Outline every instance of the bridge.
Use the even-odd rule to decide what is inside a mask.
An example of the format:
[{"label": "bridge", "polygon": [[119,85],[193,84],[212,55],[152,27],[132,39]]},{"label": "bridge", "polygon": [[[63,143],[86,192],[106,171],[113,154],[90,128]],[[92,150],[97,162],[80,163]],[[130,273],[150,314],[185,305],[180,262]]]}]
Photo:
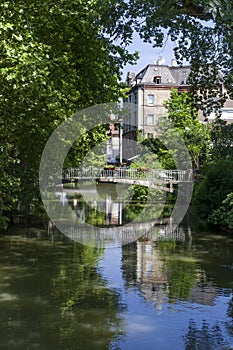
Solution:
[{"label": "bridge", "polygon": [[173,186],[182,183],[192,183],[192,169],[186,170],[175,170],[153,169],[133,169],[121,167],[118,167],[114,169],[110,169],[96,168],[91,167],[87,168],[72,168],[64,169],[62,183],[68,183],[84,181],[94,181],[108,183],[121,183],[133,185],[139,185],[148,187],[153,188],[158,188],[168,192],[173,192],[174,188]]},{"label": "bridge", "polygon": [[[155,242],[158,241],[173,241],[182,242],[190,240],[190,235],[181,227],[176,227],[169,224],[157,225],[158,221],[154,221],[142,223],[132,223],[125,225],[102,228],[83,224],[74,224],[64,221],[59,222],[58,229],[62,232],[71,240],[84,244],[92,245],[98,247],[112,247],[127,244],[138,240],[139,239],[147,240]],[[48,228],[48,233],[52,235],[54,227],[58,225],[57,221],[54,226],[52,222]]]}]

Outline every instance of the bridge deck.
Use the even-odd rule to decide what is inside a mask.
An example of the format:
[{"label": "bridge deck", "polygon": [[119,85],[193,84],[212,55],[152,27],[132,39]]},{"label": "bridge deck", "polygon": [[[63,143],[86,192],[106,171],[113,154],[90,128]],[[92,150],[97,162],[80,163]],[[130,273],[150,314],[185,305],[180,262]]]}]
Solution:
[{"label": "bridge deck", "polygon": [[174,170],[152,169],[145,170],[137,169],[129,169],[120,167],[115,169],[89,168],[73,168],[65,169],[63,173],[63,182],[77,182],[81,180],[92,180],[101,182],[118,183],[124,183],[133,184],[157,188],[163,186],[162,189],[167,190],[166,184],[172,189],[172,185],[192,181],[192,170]]}]

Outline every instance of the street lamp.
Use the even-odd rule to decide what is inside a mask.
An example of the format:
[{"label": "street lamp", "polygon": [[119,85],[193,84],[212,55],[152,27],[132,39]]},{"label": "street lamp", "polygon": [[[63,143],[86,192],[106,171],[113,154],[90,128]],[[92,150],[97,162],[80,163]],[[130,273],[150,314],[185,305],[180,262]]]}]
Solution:
[{"label": "street lamp", "polygon": [[120,161],[120,165],[122,165],[122,161],[123,147],[123,124],[122,126],[123,120],[121,120],[123,119],[119,120],[119,153]]}]

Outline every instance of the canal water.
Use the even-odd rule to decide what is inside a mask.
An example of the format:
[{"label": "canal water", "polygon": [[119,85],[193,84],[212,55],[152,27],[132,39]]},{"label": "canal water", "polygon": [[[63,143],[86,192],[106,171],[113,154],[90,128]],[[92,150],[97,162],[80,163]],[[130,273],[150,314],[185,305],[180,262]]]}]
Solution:
[{"label": "canal water", "polygon": [[[8,233],[0,236],[0,349],[83,350],[102,350],[106,349],[117,350],[177,350],[181,349],[200,350],[233,349],[233,236],[227,236],[219,232],[197,231],[186,225],[179,227],[180,234],[177,239],[160,238],[156,240],[142,238],[125,245],[107,248],[85,245],[72,241],[57,230],[49,231],[34,228],[12,227]],[[106,219],[111,219],[107,212]]]}]

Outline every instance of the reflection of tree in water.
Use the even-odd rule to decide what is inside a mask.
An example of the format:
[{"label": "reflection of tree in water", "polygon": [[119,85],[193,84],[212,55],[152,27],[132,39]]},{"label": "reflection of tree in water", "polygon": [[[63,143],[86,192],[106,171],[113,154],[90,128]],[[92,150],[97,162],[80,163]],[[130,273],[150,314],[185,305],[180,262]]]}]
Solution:
[{"label": "reflection of tree in water", "polygon": [[[160,216],[162,211],[164,207],[164,196],[165,196],[163,191],[158,189],[148,189],[148,187],[137,185],[131,185],[127,191],[129,196],[131,200],[127,206],[123,211],[123,215],[127,223],[135,219],[140,222],[142,221],[155,220]],[[146,209],[146,218],[144,211],[142,211]]]},{"label": "reflection of tree in water", "polygon": [[157,244],[160,254],[160,258],[165,261],[166,269],[166,273],[168,285],[168,294],[169,302],[173,303],[179,300],[187,300],[191,297],[191,293],[192,289],[196,286],[198,281],[200,277],[200,271],[196,261],[192,254],[187,250],[187,246],[183,243],[172,241],[159,241]]},{"label": "reflection of tree in water", "polygon": [[102,251],[92,247],[75,244],[73,256],[67,258],[64,262],[60,264],[59,275],[53,280],[54,287],[53,298],[58,304],[63,321],[59,331],[60,341],[66,349],[109,349],[110,344],[123,334],[123,328],[122,321],[119,316],[119,311],[123,311],[124,307],[120,302],[119,294],[116,290],[109,288],[106,282],[97,271],[97,265],[102,253]]},{"label": "reflection of tree in water", "polygon": [[190,297],[191,293],[191,289],[196,285],[198,278],[198,273],[196,265],[194,262],[186,262],[171,260],[170,262],[168,259],[166,263],[167,267],[167,275],[169,287],[169,297],[170,301],[181,300],[186,300]]},{"label": "reflection of tree in water", "polygon": [[228,343],[224,339],[224,337],[220,325],[216,322],[214,326],[210,327],[206,321],[207,320],[203,320],[202,325],[200,329],[198,329],[197,325],[194,320],[190,319],[187,333],[183,337],[185,344],[185,350],[218,350],[229,349],[231,348]]}]

